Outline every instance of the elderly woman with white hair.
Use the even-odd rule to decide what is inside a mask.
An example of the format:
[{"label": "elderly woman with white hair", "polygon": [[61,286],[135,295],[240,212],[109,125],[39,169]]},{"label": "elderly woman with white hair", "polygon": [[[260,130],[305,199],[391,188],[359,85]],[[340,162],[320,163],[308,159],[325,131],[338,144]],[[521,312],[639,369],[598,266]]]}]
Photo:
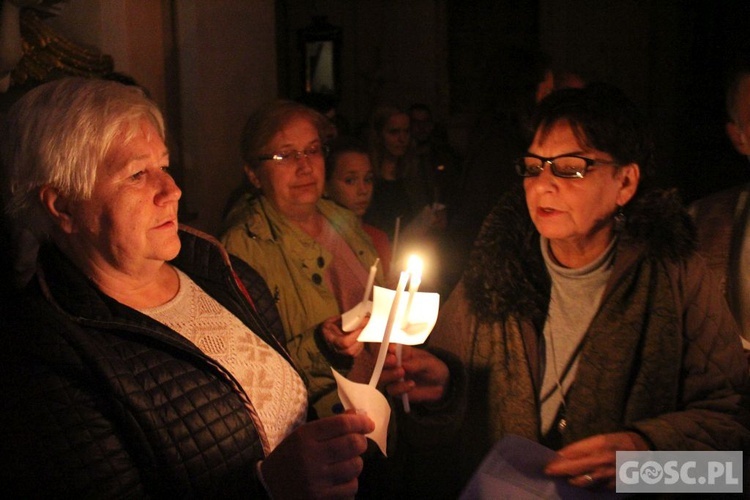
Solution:
[{"label": "elderly woman with white hair", "polygon": [[13,338],[2,351],[0,392],[5,408],[0,419],[0,480],[6,493],[22,496],[189,497],[352,497],[357,491],[366,437],[375,426],[367,416],[348,413],[306,423],[308,410],[306,385],[281,343],[278,314],[263,279],[244,263],[230,257],[214,240],[177,224],[179,189],[170,174],[162,114],[140,89],[109,81],[69,78],[47,83],[29,92],[9,110],[3,150],[10,194],[8,212],[49,239],[40,248],[36,275],[12,304],[2,326]]}]

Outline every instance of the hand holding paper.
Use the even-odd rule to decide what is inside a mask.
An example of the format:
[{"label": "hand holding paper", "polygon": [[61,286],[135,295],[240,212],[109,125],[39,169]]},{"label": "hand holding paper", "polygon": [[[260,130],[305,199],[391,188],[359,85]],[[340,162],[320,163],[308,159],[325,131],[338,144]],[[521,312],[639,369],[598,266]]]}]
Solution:
[{"label": "hand holding paper", "polygon": [[[426,341],[436,322],[439,308],[440,298],[439,294],[428,292],[417,292],[414,297],[410,313],[409,321],[404,328],[402,324],[394,325],[389,342],[407,345],[419,345]],[[389,289],[375,286],[374,293],[373,309],[368,323],[361,333],[358,339],[361,342],[383,342],[383,334],[387,321],[390,308],[395,296],[395,291]]]},{"label": "hand holding paper", "polygon": [[[388,393],[402,396],[405,411],[409,412],[409,394],[414,394],[415,401],[436,401],[442,398],[450,376],[447,367],[439,360],[425,351],[408,349],[403,360],[400,352],[396,357],[397,346],[390,350],[391,361],[385,376],[381,379],[389,350],[389,343],[413,345],[424,343],[435,324],[439,307],[439,295],[435,293],[417,293],[421,277],[421,264],[420,269],[402,272],[395,291],[374,286],[371,315],[367,324],[356,340],[362,342],[378,342],[380,346],[369,384],[359,384],[346,379],[334,371],[334,375],[337,381],[339,397],[346,408],[366,411],[376,423],[376,428],[370,437],[376,441],[384,454],[390,410],[387,400],[377,390],[378,382],[386,382]],[[413,277],[406,302],[401,300],[411,276]]]},{"label": "hand holding paper", "polygon": [[460,500],[488,500],[502,497],[526,500],[546,499],[555,500],[613,500],[620,497],[613,491],[598,489],[594,490],[571,486],[565,478],[556,478],[548,476],[544,471],[545,467],[557,457],[556,452],[528,439],[512,435],[506,435],[492,447],[460,496]]},{"label": "hand holding paper", "polygon": [[336,371],[332,369],[334,377],[337,383],[339,397],[345,409],[365,413],[375,424],[375,429],[366,435],[377,444],[383,454],[387,456],[386,450],[387,446],[387,432],[391,410],[387,400],[377,389],[366,384],[361,384],[350,381]]},{"label": "hand holding paper", "polygon": [[547,474],[567,479],[570,484],[581,487],[591,486],[591,482],[586,479],[587,476],[593,478],[597,485],[607,486],[611,489],[615,489],[616,455],[616,451],[644,451],[649,449],[648,443],[636,432],[614,432],[594,435],[569,444],[558,451],[557,456],[544,468]]},{"label": "hand holding paper", "polygon": [[360,354],[365,345],[357,340],[362,328],[367,324],[367,317],[360,318],[359,322],[354,330],[350,332],[343,331],[339,326],[339,318],[334,316],[326,319],[321,325],[320,330],[325,341],[332,350],[341,355],[345,355],[354,357]]},{"label": "hand holding paper", "polygon": [[298,427],[275,448],[262,463],[261,468],[267,484],[272,488],[269,492],[273,498],[309,497],[318,495],[323,497],[340,496],[344,492],[353,495],[357,490],[348,493],[347,488],[359,475],[360,470],[356,464],[361,461],[360,455],[366,451],[367,445],[366,435],[373,431],[374,423],[367,415],[344,414],[324,418],[307,423]]}]

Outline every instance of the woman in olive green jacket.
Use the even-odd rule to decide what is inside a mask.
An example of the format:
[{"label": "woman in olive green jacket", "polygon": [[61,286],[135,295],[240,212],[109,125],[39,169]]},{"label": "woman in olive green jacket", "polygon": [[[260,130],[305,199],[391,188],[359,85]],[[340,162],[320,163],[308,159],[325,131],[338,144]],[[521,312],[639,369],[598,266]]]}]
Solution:
[{"label": "woman in olive green jacket", "polygon": [[[322,198],[325,182],[325,147],[320,138],[326,119],[313,110],[292,101],[275,101],[261,108],[250,117],[243,132],[242,150],[247,178],[257,192],[240,199],[228,215],[227,228],[221,239],[227,250],[248,262],[263,276],[275,296],[286,336],[286,347],[306,378],[310,400],[321,417],[331,413],[338,402],[331,366],[357,382],[367,382],[372,372],[374,354],[357,341],[359,329],[346,333],[341,330],[339,315],[361,302],[377,253],[369,237],[362,229],[354,213]],[[412,391],[425,374],[441,374],[427,383],[435,386],[448,383],[449,377],[446,363],[421,348],[412,350],[425,366],[413,381],[410,373],[405,374],[404,390]],[[381,284],[385,281],[379,269],[374,283]],[[420,396],[411,391],[412,402],[419,402]]]},{"label": "woman in olive green jacket", "polygon": [[[326,284],[324,275],[334,260],[334,254],[286,217],[264,196],[247,195],[240,200],[229,215],[229,228],[221,238],[229,252],[252,264],[264,278],[276,300],[286,337],[286,346],[306,376],[309,394],[319,413],[326,414],[336,402],[335,387],[330,365],[341,371],[347,371],[353,358],[341,355],[323,339],[321,324],[341,314],[335,293]],[[354,214],[322,198],[314,205],[317,210],[351,248],[363,270],[369,269],[377,257],[371,241],[361,228]],[[375,283],[383,283],[382,274],[379,270]],[[329,321],[325,327],[336,328],[335,322]],[[360,299],[364,291],[359,291]]]}]

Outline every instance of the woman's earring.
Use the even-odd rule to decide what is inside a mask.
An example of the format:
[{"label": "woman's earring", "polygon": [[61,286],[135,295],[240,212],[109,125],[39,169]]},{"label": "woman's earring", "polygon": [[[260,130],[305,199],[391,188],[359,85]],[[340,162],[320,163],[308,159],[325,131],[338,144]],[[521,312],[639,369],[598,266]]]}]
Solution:
[{"label": "woman's earring", "polygon": [[618,205],[617,210],[613,217],[614,221],[614,229],[617,233],[621,231],[625,228],[626,220],[626,216],[623,210],[623,207]]}]

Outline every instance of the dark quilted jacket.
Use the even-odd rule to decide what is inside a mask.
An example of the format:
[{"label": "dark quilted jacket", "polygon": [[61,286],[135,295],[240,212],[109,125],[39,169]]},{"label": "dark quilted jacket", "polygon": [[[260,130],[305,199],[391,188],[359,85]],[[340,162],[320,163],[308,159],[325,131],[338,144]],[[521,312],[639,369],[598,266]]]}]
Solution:
[{"label": "dark quilted jacket", "polygon": [[[0,427],[2,458],[0,491],[13,496],[97,497],[246,498],[266,496],[256,476],[256,463],[264,457],[255,410],[243,391],[227,372],[172,330],[100,293],[84,275],[54,247],[45,247],[40,254],[40,272],[3,320],[6,339],[2,351],[0,387],[3,405]],[[288,358],[276,339],[283,338],[278,315],[264,281],[248,265],[233,261],[237,275],[232,272],[227,254],[216,244],[183,227],[181,251],[174,264],[272,346]],[[254,303],[248,301],[234,278],[239,274]]]}]

